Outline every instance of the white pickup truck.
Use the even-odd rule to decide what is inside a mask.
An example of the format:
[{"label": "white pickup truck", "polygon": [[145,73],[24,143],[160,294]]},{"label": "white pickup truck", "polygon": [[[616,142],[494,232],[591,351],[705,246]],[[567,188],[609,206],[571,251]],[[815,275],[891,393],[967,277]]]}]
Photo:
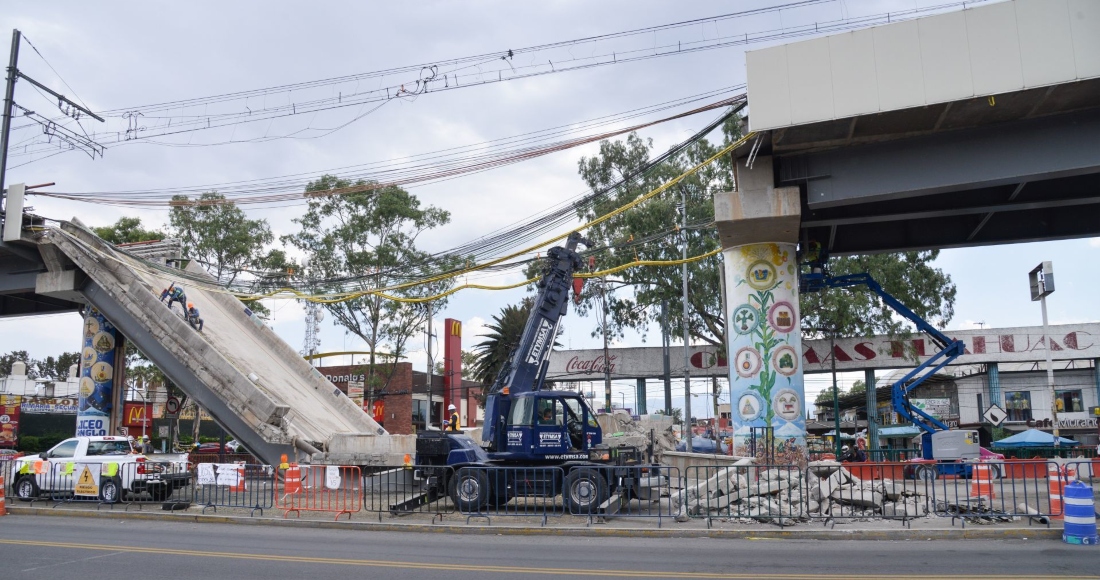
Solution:
[{"label": "white pickup truck", "polygon": [[74,437],[61,442],[49,451],[15,460],[12,473],[12,495],[26,502],[39,497],[96,497],[105,503],[115,503],[124,499],[124,494],[147,494],[155,501],[162,501],[171,496],[173,491],[190,483],[191,477],[186,460],[177,455],[165,455],[150,457],[140,454],[128,437],[101,436],[97,437]]}]

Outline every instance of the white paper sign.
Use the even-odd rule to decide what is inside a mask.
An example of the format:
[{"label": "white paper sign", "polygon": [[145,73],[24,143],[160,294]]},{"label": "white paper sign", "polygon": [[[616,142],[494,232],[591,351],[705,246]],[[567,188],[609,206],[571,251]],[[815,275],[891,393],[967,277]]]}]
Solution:
[{"label": "white paper sign", "polygon": [[236,464],[217,464],[217,485],[234,486],[239,485],[239,475],[238,470],[240,466]]},{"label": "white paper sign", "polygon": [[340,466],[327,466],[325,474],[325,485],[327,489],[334,490],[339,489],[341,483]]},{"label": "white paper sign", "polygon": [[214,464],[208,463],[199,463],[198,468],[197,480],[198,485],[216,485],[215,467]]}]

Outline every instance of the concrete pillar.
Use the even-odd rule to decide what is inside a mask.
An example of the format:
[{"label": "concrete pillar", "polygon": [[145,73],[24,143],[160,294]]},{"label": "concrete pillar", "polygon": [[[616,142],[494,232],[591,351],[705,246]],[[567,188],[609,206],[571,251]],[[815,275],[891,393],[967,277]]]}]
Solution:
[{"label": "concrete pillar", "polygon": [[[1097,397],[1097,405],[1100,406],[1100,358],[1098,358],[1093,360],[1094,368],[1094,374],[1095,386]],[[1100,446],[1097,448],[1100,449]]]},{"label": "concrete pillar", "polygon": [[778,464],[805,464],[805,404],[799,310],[797,246],[800,216],[800,200],[798,187],[774,188],[771,157],[758,157],[750,169],[743,158],[735,166],[736,189],[732,192],[715,195],[715,219],[723,249],[727,312],[726,333],[730,371],[731,407],[735,455],[754,455],[761,460]]},{"label": "concrete pillar", "polygon": [[[999,370],[998,363],[994,362],[988,364],[987,380],[990,399],[989,405],[995,404],[1003,408],[1002,395],[999,379]],[[985,409],[978,409],[978,413],[979,417],[987,410]]]},{"label": "concrete pillar", "polygon": [[864,380],[866,387],[867,422],[868,444],[868,459],[872,461],[884,461],[887,459],[875,453],[880,447],[878,436],[877,413],[877,398],[875,376],[874,370],[866,369]]},{"label": "concrete pillar", "polygon": [[646,391],[646,378],[638,378],[636,385],[636,395],[635,393],[636,405],[635,414],[640,416],[648,414],[647,410]]},{"label": "concrete pillar", "polygon": [[110,418],[113,407],[114,395],[115,359],[118,334],[113,325],[97,310],[90,308],[86,311],[83,329],[83,343],[78,395],[78,407],[76,436],[100,436],[113,435]]}]

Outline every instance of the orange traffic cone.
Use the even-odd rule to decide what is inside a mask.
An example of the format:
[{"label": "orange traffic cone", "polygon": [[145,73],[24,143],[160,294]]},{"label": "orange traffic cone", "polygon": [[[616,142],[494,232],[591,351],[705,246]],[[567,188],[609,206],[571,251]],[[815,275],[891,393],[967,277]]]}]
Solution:
[{"label": "orange traffic cone", "polygon": [[970,497],[984,497],[990,500],[995,499],[990,466],[983,463],[973,464],[972,471]]},{"label": "orange traffic cone", "polygon": [[3,474],[0,474],[0,516],[7,515],[4,491],[5,485],[5,479]]},{"label": "orange traffic cone", "polygon": [[1065,483],[1063,474],[1056,463],[1048,463],[1048,491],[1051,515],[1051,519],[1063,519],[1064,515],[1063,496]]},{"label": "orange traffic cone", "polygon": [[302,492],[301,479],[301,475],[300,468],[295,464],[291,464],[287,469],[285,474],[284,489],[284,495],[297,494]]},{"label": "orange traffic cone", "polygon": [[229,492],[245,492],[246,490],[244,468],[244,464],[238,464],[237,472],[238,474],[238,478],[235,485],[229,487]]}]

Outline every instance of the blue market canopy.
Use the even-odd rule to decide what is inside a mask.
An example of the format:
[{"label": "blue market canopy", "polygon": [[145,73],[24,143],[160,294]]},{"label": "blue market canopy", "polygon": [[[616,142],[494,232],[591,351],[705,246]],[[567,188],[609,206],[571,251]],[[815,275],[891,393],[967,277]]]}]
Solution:
[{"label": "blue market canopy", "polygon": [[[1050,447],[1054,447],[1054,436],[1049,433],[1035,429],[1029,429],[1007,438],[993,442],[993,447],[998,448],[1009,448]],[[1060,446],[1078,446],[1079,442],[1060,437],[1059,436]]]}]

